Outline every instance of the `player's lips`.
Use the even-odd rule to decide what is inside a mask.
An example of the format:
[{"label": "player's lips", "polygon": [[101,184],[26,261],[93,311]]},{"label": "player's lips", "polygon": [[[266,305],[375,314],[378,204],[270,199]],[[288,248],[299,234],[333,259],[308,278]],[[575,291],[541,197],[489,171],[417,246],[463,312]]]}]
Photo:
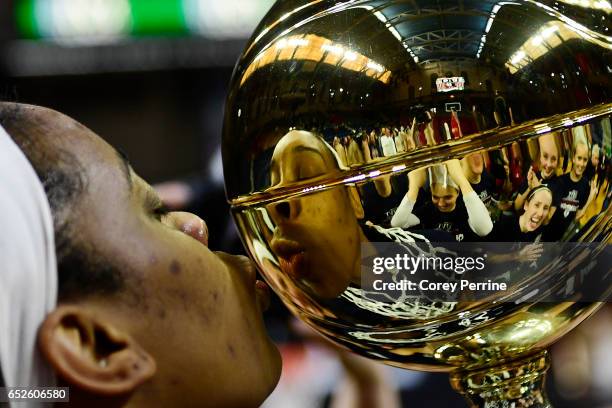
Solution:
[{"label": "player's lips", "polygon": [[246,284],[249,286],[256,284],[257,272],[256,268],[254,264],[248,257],[240,255],[231,255],[224,252],[218,251],[213,251],[221,260],[223,262],[230,267],[237,268],[241,273],[242,277],[246,280]]},{"label": "player's lips", "polygon": [[262,311],[267,310],[270,305],[270,290],[267,284],[261,280],[257,280],[257,270],[255,265],[248,257],[242,256],[230,255],[223,252],[215,252],[216,255],[225,263],[229,266],[237,268],[239,270],[246,281],[246,286],[254,288],[255,299]]},{"label": "player's lips", "polygon": [[280,269],[294,279],[303,279],[307,277],[306,259],[305,252],[302,246],[295,241],[282,238],[274,237],[270,244],[272,250],[279,258]]}]

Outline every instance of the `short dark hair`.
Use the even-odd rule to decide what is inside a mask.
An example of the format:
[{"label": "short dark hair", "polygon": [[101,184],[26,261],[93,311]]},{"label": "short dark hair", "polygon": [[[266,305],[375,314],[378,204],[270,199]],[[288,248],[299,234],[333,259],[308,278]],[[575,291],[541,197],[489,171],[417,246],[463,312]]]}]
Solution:
[{"label": "short dark hair", "polygon": [[51,145],[51,141],[39,136],[33,136],[32,130],[38,126],[32,118],[31,108],[26,108],[22,105],[12,103],[8,104],[0,103],[0,123],[29,160],[43,186],[49,202],[53,218],[56,254],[58,271],[58,303],[73,300],[96,294],[112,294],[122,289],[124,285],[123,274],[109,260],[105,260],[92,246],[84,242],[79,242],[75,233],[74,224],[79,212],[78,207],[79,200],[88,189],[88,181],[83,166],[75,155],[68,151]]}]

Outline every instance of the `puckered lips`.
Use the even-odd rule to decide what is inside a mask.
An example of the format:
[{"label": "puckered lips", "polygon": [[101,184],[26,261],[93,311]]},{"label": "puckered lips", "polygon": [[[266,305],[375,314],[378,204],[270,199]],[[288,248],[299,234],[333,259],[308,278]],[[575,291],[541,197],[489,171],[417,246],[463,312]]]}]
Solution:
[{"label": "puckered lips", "polygon": [[272,250],[278,257],[281,270],[292,278],[298,280],[307,278],[308,272],[306,254],[304,248],[296,241],[284,238],[279,236],[275,233],[275,235],[271,241],[270,245]]},{"label": "puckered lips", "polygon": [[254,289],[255,300],[259,306],[261,311],[265,311],[269,308],[271,301],[270,289],[266,283],[257,279],[257,269],[253,261],[245,256],[233,256],[223,252],[215,251],[214,253],[227,265],[236,268],[241,271],[246,283],[246,286]]}]

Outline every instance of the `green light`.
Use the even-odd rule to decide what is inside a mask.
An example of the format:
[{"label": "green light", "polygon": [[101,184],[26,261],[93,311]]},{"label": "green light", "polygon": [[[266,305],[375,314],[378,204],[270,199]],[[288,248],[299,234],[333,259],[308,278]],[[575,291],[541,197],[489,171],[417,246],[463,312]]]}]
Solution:
[{"label": "green light", "polygon": [[257,7],[241,7],[243,0],[61,0],[15,0],[16,21],[20,38],[36,39],[41,38],[60,39],[65,42],[74,39],[89,41],[92,45],[96,40],[112,39],[118,41],[125,37],[164,36],[188,36],[193,35],[214,38],[238,38],[247,37],[259,19],[270,6],[274,0],[248,0],[257,2]]},{"label": "green light", "polygon": [[38,30],[35,8],[36,0],[22,0],[16,3],[16,12],[17,28],[21,37],[26,38],[39,38],[40,34]]},{"label": "green light", "polygon": [[143,35],[184,35],[189,33],[183,10],[183,4],[181,0],[130,0],[132,15],[132,35],[138,36]]}]

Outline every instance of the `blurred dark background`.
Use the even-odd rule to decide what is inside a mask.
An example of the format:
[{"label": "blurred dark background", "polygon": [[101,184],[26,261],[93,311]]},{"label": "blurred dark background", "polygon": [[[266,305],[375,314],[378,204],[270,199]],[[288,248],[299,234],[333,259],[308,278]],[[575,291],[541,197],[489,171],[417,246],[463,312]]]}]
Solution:
[{"label": "blurred dark background", "polygon": [[[164,20],[164,14],[184,3],[198,3],[178,0],[166,1],[56,1],[10,0],[0,2],[2,54],[2,93],[4,98],[51,107],[72,116],[85,124],[110,142],[128,153],[135,168],[146,179],[153,182],[174,178],[206,167],[218,147],[224,96],[233,66],[250,33],[271,4],[270,0],[261,0],[242,16],[236,15],[248,28],[233,34],[223,34],[222,29],[213,30],[210,38],[177,22],[173,25]],[[96,25],[96,13],[109,8],[107,19],[120,12],[111,10],[133,3],[151,21],[119,29],[108,23],[98,23],[97,32],[88,33],[86,28]],[[82,22],[78,22],[79,12],[83,13]],[[57,4],[55,8],[38,4]],[[239,14],[237,10],[230,7],[230,13]]]},{"label": "blurred dark background", "polygon": [[[212,248],[235,252],[244,252],[229,216],[229,208],[224,198],[220,148],[224,102],[233,67],[248,39],[259,21],[273,4],[273,0],[2,0],[0,4],[0,99],[50,107],[75,118],[127,154],[135,170],[146,180],[157,185],[161,194],[171,202],[173,207],[196,212],[209,222]],[[401,388],[404,406],[450,407],[464,406],[463,401],[450,388],[447,375],[416,373],[394,370],[390,374]],[[335,354],[315,354],[288,327],[289,316],[277,299],[267,319],[273,336],[284,350],[285,366],[325,365]],[[330,371],[329,383],[317,388],[304,371],[293,377],[304,381],[299,389],[283,386],[278,392],[288,394],[288,400],[278,396],[268,401],[267,406],[326,406],[335,381],[342,375],[339,369]],[[587,391],[572,395],[557,392],[555,379],[549,381],[551,396],[557,407],[599,407]]]}]

